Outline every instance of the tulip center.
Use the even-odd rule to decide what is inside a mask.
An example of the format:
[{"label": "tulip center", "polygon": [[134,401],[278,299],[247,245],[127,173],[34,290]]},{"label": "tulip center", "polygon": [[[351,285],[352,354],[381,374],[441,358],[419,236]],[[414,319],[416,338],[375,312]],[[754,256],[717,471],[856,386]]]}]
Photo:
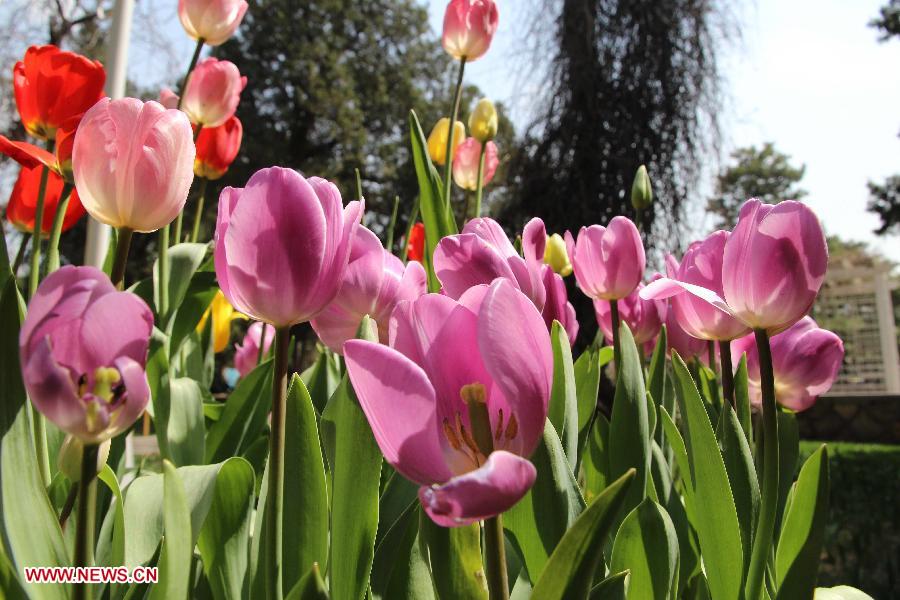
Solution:
[{"label": "tulip center", "polygon": [[100,367],[94,370],[92,382],[84,374],[79,378],[78,387],[78,395],[86,399],[85,410],[87,431],[94,432],[106,426],[104,414],[114,410],[121,402],[124,396],[125,388],[118,370],[112,367]]},{"label": "tulip center", "polygon": [[452,448],[462,453],[479,468],[487,458],[494,450],[496,445],[503,445],[517,436],[518,424],[514,414],[510,415],[505,427],[503,410],[499,409],[496,427],[492,430],[486,399],[486,390],[484,385],[476,382],[462,386],[459,395],[468,408],[469,425],[467,428],[462,415],[458,410],[452,422],[447,417],[443,421],[443,430],[445,437]]}]

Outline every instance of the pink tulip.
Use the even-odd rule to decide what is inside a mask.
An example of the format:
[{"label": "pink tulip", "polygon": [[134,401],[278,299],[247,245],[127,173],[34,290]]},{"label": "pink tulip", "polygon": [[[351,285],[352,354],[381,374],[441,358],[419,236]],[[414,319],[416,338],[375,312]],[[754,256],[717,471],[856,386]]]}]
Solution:
[{"label": "pink tulip", "polygon": [[[844,351],[842,340],[831,331],[819,328],[814,320],[808,316],[803,318],[783,332],[773,336],[770,341],[772,354],[776,396],[779,403],[789,409],[798,412],[810,408],[821,394],[826,393],[834,384],[843,361]],[[743,354],[747,354],[748,377],[751,402],[759,408],[761,401],[759,359],[755,340],[752,334],[732,342],[732,360],[736,369]]]},{"label": "pink tulip", "polygon": [[[457,147],[452,166],[452,172],[454,181],[460,188],[471,191],[477,190],[478,182],[478,175],[482,145],[477,139],[469,137]],[[499,164],[498,154],[496,144],[492,141],[488,141],[485,150],[485,160],[483,172],[483,186],[487,186],[493,178]]]},{"label": "pink tulip", "polygon": [[[639,295],[640,290],[645,286],[638,284],[637,288],[628,296],[618,300],[619,316],[622,322],[627,324],[633,335],[635,343],[639,346],[655,339],[659,332],[666,315],[666,306],[665,302],[650,300],[643,300]],[[597,320],[606,340],[613,340],[613,329],[611,319],[610,302],[603,300],[594,300],[594,306]]]},{"label": "pink tulip", "polygon": [[82,203],[89,214],[99,221],[118,228],[124,227],[141,232],[155,231],[170,223],[182,210],[192,181],[195,150],[190,122],[182,112],[165,108],[155,101],[142,102],[133,98],[113,100],[104,97],[86,113],[76,132],[72,158],[75,184]]},{"label": "pink tulip", "polygon": [[281,327],[310,320],[325,308],[337,294],[348,263],[351,247],[363,210],[362,202],[353,201],[343,208],[340,193],[334,184],[320,178],[306,178],[291,169],[272,167],[255,172],[244,188],[225,187],[220,196],[215,237],[215,266],[219,284],[228,301],[238,310],[254,319]]},{"label": "pink tulip", "polygon": [[[505,279],[486,286],[473,287],[457,301],[439,294],[429,294],[397,306],[390,322],[390,347],[354,339],[343,345],[349,377],[386,460],[404,476],[420,485],[419,497],[425,511],[440,526],[458,526],[493,517],[509,509],[528,492],[537,475],[534,467],[527,459],[539,444],[547,414],[553,368],[549,334],[533,303]],[[471,418],[481,412],[486,418]]]},{"label": "pink tulip", "polygon": [[178,95],[169,88],[162,88],[156,101],[166,108],[171,109],[177,109],[180,99]]},{"label": "pink tulip", "polygon": [[337,353],[341,353],[344,342],[355,337],[363,317],[369,315],[377,323],[380,343],[388,344],[389,319],[394,308],[400,301],[413,300],[427,292],[427,276],[421,264],[412,260],[406,266],[395,256],[383,248],[376,235],[364,227],[360,227],[353,242],[349,262],[339,293],[326,309],[311,321],[311,325],[322,342]]},{"label": "pink tulip", "polygon": [[105,274],[93,267],[65,266],[48,276],[41,284],[32,300],[19,337],[20,356],[23,378],[28,395],[36,408],[61,429],[87,443],[98,444],[128,429],[143,411],[151,396],[145,370],[150,335],[153,327],[153,315],[148,306],[135,294],[117,291]]},{"label": "pink tulip", "polygon": [[570,232],[566,232],[566,244],[579,288],[588,296],[595,300],[615,300],[624,298],[633,292],[642,279],[646,264],[645,254],[640,234],[632,221],[624,217],[618,216],[612,219],[607,227],[596,225],[581,229],[575,242]]},{"label": "pink tulip", "polygon": [[242,343],[235,345],[234,365],[242,377],[246,376],[249,373],[256,367],[258,362],[261,342],[263,343],[263,355],[268,353],[274,339],[275,331],[273,327],[269,326],[265,327],[264,340],[263,337],[263,323],[259,322],[255,322],[248,329]]},{"label": "pink tulip", "polygon": [[[690,335],[703,340],[730,341],[748,333],[748,327],[733,317],[692,294],[678,294],[670,299],[678,323]],[[722,287],[724,251],[730,233],[726,231],[716,231],[704,240],[691,245],[685,254],[680,265],[672,264],[676,269],[669,269],[668,276],[679,281],[709,289],[721,296],[724,292]]]},{"label": "pink tulip", "polygon": [[800,202],[786,201],[773,206],[752,198],[742,206],[738,223],[725,244],[721,270],[722,295],[704,286],[671,279],[663,279],[648,286],[642,294],[647,298],[667,298],[686,291],[729,314],[751,329],[765,330],[770,336],[783,331],[801,319],[810,309],[824,280],[828,259],[827,247],[823,230],[814,213]]},{"label": "pink tulip", "polygon": [[542,315],[549,330],[552,326],[554,320],[559,321],[567,333],[570,344],[574,346],[579,329],[579,325],[573,305],[569,302],[565,282],[561,275],[555,273],[549,265],[542,265],[542,273],[543,281],[546,292],[546,300],[542,311]]},{"label": "pink tulip", "polygon": [[249,4],[243,0],[179,0],[178,7],[178,14],[183,27],[188,35],[193,39],[202,41],[211,46],[217,46],[225,42],[232,36],[244,17]]},{"label": "pink tulip", "polygon": [[444,16],[442,42],[444,49],[457,60],[465,59],[469,62],[476,60],[485,54],[489,48],[493,37],[498,27],[499,15],[496,3],[492,0],[451,0],[448,5]]},{"label": "pink tulip", "polygon": [[665,321],[667,336],[667,345],[669,351],[674,350],[685,360],[695,356],[705,360],[708,353],[708,343],[689,334],[682,328],[670,303],[666,315]]},{"label": "pink tulip", "polygon": [[194,124],[206,127],[216,127],[225,123],[235,112],[240,99],[240,95],[247,82],[247,78],[240,75],[237,67],[231,62],[210,57],[200,61],[190,75],[182,99],[182,109]]},{"label": "pink tulip", "polygon": [[[458,300],[466,290],[476,285],[489,284],[497,278],[502,278],[511,282],[533,301],[538,310],[542,310],[546,299],[540,260],[534,260],[533,254],[526,253],[527,260],[518,254],[499,224],[490,218],[475,218],[466,223],[461,234],[443,237],[434,251],[434,269],[446,295]],[[541,221],[539,227],[544,227]]]}]

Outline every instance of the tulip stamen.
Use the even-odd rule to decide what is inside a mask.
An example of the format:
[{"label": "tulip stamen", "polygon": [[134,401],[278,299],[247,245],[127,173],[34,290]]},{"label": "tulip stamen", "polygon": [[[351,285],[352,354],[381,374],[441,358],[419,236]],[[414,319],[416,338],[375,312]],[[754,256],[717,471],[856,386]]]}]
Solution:
[{"label": "tulip stamen", "polygon": [[82,373],[79,377],[77,383],[77,391],[79,397],[84,396],[86,392],[87,383],[87,379],[86,374]]},{"label": "tulip stamen", "polygon": [[505,432],[505,436],[507,440],[511,440],[517,436],[518,430],[518,425],[517,420],[514,413],[510,415],[508,424]]},{"label": "tulip stamen", "polygon": [[447,418],[444,418],[442,424],[443,428],[443,432],[446,438],[451,446],[454,450],[460,450],[461,446],[460,442],[455,430],[451,427]]},{"label": "tulip stamen", "polygon": [[498,417],[494,437],[495,440],[498,441],[500,440],[503,433],[503,410],[501,407],[498,411]]}]

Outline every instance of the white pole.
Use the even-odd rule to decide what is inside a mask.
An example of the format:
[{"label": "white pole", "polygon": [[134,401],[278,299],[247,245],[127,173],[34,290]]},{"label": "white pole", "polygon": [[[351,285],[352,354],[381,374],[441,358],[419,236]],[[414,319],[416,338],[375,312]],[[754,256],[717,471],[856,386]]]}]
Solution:
[{"label": "white pole", "polygon": [[900,393],[900,358],[898,354],[896,330],[892,300],[885,270],[879,270],[874,273],[876,307],[877,313],[886,392],[894,394]]},{"label": "white pole", "polygon": [[[107,73],[106,88],[107,95],[114,99],[123,97],[125,92],[130,35],[134,5],[134,0],[116,0],[115,6],[113,10],[113,17],[105,65]],[[84,262],[87,265],[102,267],[107,253],[110,237],[110,228],[89,217]]]}]

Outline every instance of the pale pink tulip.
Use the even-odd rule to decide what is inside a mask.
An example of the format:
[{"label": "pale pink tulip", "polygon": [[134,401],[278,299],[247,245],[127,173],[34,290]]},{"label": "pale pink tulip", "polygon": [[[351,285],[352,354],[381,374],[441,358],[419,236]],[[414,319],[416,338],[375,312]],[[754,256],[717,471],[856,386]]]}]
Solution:
[{"label": "pale pink tulip", "polygon": [[190,75],[183,95],[181,108],[188,116],[193,124],[205,127],[216,127],[225,123],[235,112],[240,100],[240,95],[247,82],[247,78],[240,75],[237,67],[231,62],[210,57],[200,61]]},{"label": "pale pink tulip", "polygon": [[182,210],[192,181],[195,152],[191,127],[187,117],[180,111],[165,108],[155,101],[142,102],[133,98],[113,100],[104,97],[86,113],[76,132],[72,159],[75,184],[82,203],[89,214],[99,221],[118,228],[124,227],[141,232],[155,231],[170,223]]},{"label": "pale pink tulip", "polygon": [[453,57],[458,60],[465,58],[469,62],[476,60],[485,54],[489,48],[493,37],[497,29],[499,20],[499,13],[496,3],[492,0],[451,0],[448,5],[444,16],[442,42],[444,49]]},{"label": "pale pink tulip", "polygon": [[579,288],[588,296],[594,300],[615,300],[623,298],[631,294],[641,281],[646,265],[645,253],[640,235],[634,223],[625,217],[617,216],[612,219],[607,227],[596,225],[580,229],[576,241],[568,231],[565,236],[567,248]]},{"label": "pale pink tulip", "polygon": [[[480,162],[482,145],[477,139],[470,137],[457,147],[452,168],[453,179],[457,186],[463,189],[471,191],[477,190],[478,182],[478,173]],[[492,141],[488,141],[485,150],[485,159],[482,177],[483,181],[482,185],[486,187],[492,180],[499,164],[498,154],[496,144]]]},{"label": "pale pink tulip", "polygon": [[181,22],[186,32],[192,39],[201,40],[206,44],[212,46],[218,46],[230,38],[240,24],[248,8],[248,3],[244,0],[179,0],[178,7],[178,14]]},{"label": "pale pink tulip", "polygon": [[275,331],[272,326],[265,326],[260,322],[255,322],[248,329],[242,343],[235,345],[234,365],[242,377],[246,376],[249,373],[257,366],[260,355],[260,343],[263,343],[263,356],[268,353],[274,340]]},{"label": "pale pink tulip", "polygon": [[[665,302],[650,300],[643,300],[638,294],[644,286],[640,283],[633,292],[624,298],[618,300],[619,316],[621,321],[627,324],[633,335],[635,343],[639,346],[655,339],[659,332],[666,315],[666,306]],[[613,341],[613,331],[610,305],[610,301],[602,300],[594,300],[594,306],[597,320],[606,340]]]},{"label": "pale pink tulip", "polygon": [[[434,293],[398,305],[391,320],[390,347],[361,340],[350,340],[343,346],[349,376],[381,450],[388,462],[404,476],[420,485],[419,498],[426,513],[441,526],[458,526],[486,519],[508,510],[529,491],[537,475],[534,467],[527,459],[538,445],[546,422],[553,368],[549,334],[533,303],[509,282],[501,279],[488,286],[473,287],[457,301]],[[477,413],[486,414],[485,419],[471,418]]]}]

